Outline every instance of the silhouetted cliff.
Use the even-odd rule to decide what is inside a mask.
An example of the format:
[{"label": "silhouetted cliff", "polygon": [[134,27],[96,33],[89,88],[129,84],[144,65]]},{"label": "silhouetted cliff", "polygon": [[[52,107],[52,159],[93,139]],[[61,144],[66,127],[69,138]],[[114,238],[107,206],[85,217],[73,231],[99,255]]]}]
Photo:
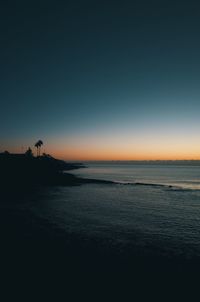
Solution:
[{"label": "silhouetted cliff", "polygon": [[11,154],[6,152],[0,154],[0,176],[1,186],[11,184],[19,186],[20,185],[30,185],[39,184],[43,185],[64,184],[71,183],[75,180],[75,176],[63,172],[70,170],[85,167],[81,164],[75,164],[67,163],[64,161],[56,159],[48,155],[44,155],[39,157],[36,157],[25,154]]}]

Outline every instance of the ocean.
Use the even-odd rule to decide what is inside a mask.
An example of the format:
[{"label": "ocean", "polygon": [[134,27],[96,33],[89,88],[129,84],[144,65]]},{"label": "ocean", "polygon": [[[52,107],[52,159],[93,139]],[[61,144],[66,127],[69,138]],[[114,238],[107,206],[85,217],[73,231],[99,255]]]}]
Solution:
[{"label": "ocean", "polygon": [[[200,248],[200,166],[195,165],[111,163],[86,163],[86,167],[69,172],[82,177],[113,181],[113,183],[96,183],[68,186],[47,187],[28,191],[23,195],[14,193],[12,201],[1,200],[1,209],[0,213],[2,252],[4,256],[5,271],[9,273],[8,266],[13,275],[13,267],[17,267],[14,271],[16,275],[14,282],[18,277],[18,271],[24,271],[23,276],[35,276],[42,280],[48,280],[48,284],[53,280],[52,287],[59,286],[62,282],[64,290],[71,280],[74,289],[83,285],[87,293],[92,291],[91,283],[97,281],[93,291],[103,293],[107,292],[107,284],[112,297],[113,292],[117,295],[116,283],[121,288],[124,296],[129,295],[123,290],[130,284],[130,292],[134,295],[138,285],[140,286],[139,294],[143,293],[143,288],[149,286],[153,292],[154,283],[159,284],[167,291],[171,282],[172,291],[183,292],[183,281],[187,287],[191,279],[194,288],[198,278],[194,271],[198,274],[199,270]],[[154,272],[157,276],[153,279]]]},{"label": "ocean", "polygon": [[[81,177],[113,181],[113,184],[84,184],[79,186],[55,187],[47,188],[28,196],[19,208],[23,211],[28,211],[35,217],[53,227],[54,232],[63,232],[63,238],[77,238],[83,248],[93,248],[104,253],[111,253],[124,257],[134,254],[141,254],[145,256],[164,257],[168,259],[194,259],[200,257],[200,166],[182,165],[157,165],[146,164],[86,163],[87,167],[70,172]],[[45,227],[41,224],[41,229]]]},{"label": "ocean", "polygon": [[99,237],[105,243],[113,245],[122,252],[131,249],[138,250],[148,254],[161,255],[168,257],[181,257],[187,259],[200,256],[200,166],[184,164],[142,164],[120,163],[88,163],[86,168],[75,171],[74,174],[82,177],[116,181],[115,185],[89,185],[74,189],[75,193],[71,192],[71,199],[75,198],[78,203],[80,202],[79,223],[82,221],[82,225],[75,224],[82,231],[84,231],[85,235]]}]

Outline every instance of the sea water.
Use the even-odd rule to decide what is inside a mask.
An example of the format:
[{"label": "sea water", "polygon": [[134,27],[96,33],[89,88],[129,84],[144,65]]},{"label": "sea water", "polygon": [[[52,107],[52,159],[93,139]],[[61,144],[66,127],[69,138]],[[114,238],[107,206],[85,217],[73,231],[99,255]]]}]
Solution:
[{"label": "sea water", "polygon": [[61,229],[68,235],[78,237],[82,240],[83,245],[88,243],[97,244],[100,249],[107,251],[111,250],[116,253],[139,252],[161,256],[172,257],[180,257],[186,259],[192,259],[200,256],[200,167],[188,165],[159,165],[137,164],[87,163],[87,168],[71,171],[78,176],[97,179],[112,180],[114,184],[87,184],[69,187],[58,187],[47,189],[40,201],[31,205],[34,213],[54,224],[56,228]]},{"label": "sea water", "polygon": [[132,162],[110,163],[87,163],[87,169],[83,169],[77,170],[77,174],[84,177],[94,178],[99,179],[110,180],[121,183],[135,183],[157,185],[166,185],[175,187],[181,189],[195,189],[200,190],[200,165],[195,165],[190,162],[184,164],[184,162],[180,163],[175,161],[174,163],[172,162],[162,164],[156,163],[130,163]]}]

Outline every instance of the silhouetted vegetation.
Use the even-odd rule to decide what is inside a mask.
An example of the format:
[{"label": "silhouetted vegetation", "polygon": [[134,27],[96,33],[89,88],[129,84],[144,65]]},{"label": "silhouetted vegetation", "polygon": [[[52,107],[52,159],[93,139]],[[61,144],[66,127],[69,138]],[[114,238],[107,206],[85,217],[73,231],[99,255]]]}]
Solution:
[{"label": "silhouetted vegetation", "polygon": [[27,151],[26,150],[25,155],[29,157],[33,157],[33,153],[31,148],[29,147]]},{"label": "silhouetted vegetation", "polygon": [[66,172],[75,169],[82,168],[85,166],[80,163],[66,163],[65,161],[56,159],[50,155],[44,153],[41,157],[38,150],[37,158],[34,156],[30,147],[24,154],[13,154],[6,152],[0,154],[0,182],[2,188],[9,188],[10,186],[20,188],[23,190],[30,186],[41,185],[45,185],[52,186],[56,185],[61,186],[74,185],[78,185],[86,183],[113,183],[108,181],[89,179],[83,179],[75,176]]},{"label": "silhouetted vegetation", "polygon": [[62,185],[66,184],[73,183],[76,177],[63,172],[65,171],[79,168],[84,166],[80,164],[69,164],[64,161],[56,159],[49,155],[44,154],[41,156],[39,156],[39,150],[38,152],[38,156],[34,157],[31,149],[30,148],[23,154],[13,154],[6,152],[0,154],[0,176],[1,184],[14,184],[18,186],[21,185],[33,185],[37,184],[44,185]]},{"label": "silhouetted vegetation", "polygon": [[37,147],[37,156],[40,156],[41,148],[42,144],[43,146],[43,141],[41,140],[38,140],[35,144],[36,149]]}]

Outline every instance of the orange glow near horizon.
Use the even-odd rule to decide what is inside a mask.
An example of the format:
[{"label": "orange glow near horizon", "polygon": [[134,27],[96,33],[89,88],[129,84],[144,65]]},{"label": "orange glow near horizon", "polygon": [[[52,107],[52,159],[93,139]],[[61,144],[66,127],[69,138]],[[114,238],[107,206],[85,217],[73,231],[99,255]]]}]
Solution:
[{"label": "orange glow near horizon", "polygon": [[115,146],[104,146],[104,147],[97,145],[98,146],[91,145],[89,146],[85,145],[80,147],[74,146],[64,146],[61,148],[56,148],[49,149],[49,153],[53,155],[58,158],[66,160],[76,160],[80,161],[99,160],[106,160],[110,161],[115,160],[174,160],[200,160],[200,145],[193,148],[190,146],[176,146],[178,145],[170,146],[165,145],[157,146],[146,145],[130,146],[123,145]]},{"label": "orange glow near horizon", "polygon": [[94,153],[86,150],[80,152],[77,150],[69,150],[73,152],[68,151],[64,152],[52,152],[51,154],[56,157],[65,160],[92,161],[94,160],[99,161],[113,161],[118,160],[122,161],[141,160],[200,160],[200,156],[199,153],[195,152],[192,154],[186,154],[184,151],[182,154],[178,153],[173,154],[169,153],[157,154],[145,154],[145,152],[134,153],[128,152],[121,153],[115,152],[102,152],[98,151]]},{"label": "orange glow near horizon", "polygon": [[[168,136],[162,137],[136,137],[118,136],[111,137],[109,134],[109,137],[83,137],[62,139],[64,138],[58,138],[44,142],[41,153],[45,152],[57,158],[65,160],[83,161],[96,160],[141,160],[200,160],[200,141],[197,145],[197,138],[191,136],[186,140],[184,136],[176,138],[175,135],[173,138]],[[19,142],[16,144],[8,147],[8,151],[20,153],[30,146],[35,153],[35,149],[31,141],[27,141],[23,148],[17,146],[23,146]]]},{"label": "orange glow near horizon", "polygon": [[[166,150],[162,152],[154,152],[151,150],[99,150],[95,150],[92,148],[84,148],[80,150],[78,149],[70,147],[66,149],[64,148],[60,150],[52,148],[48,149],[46,153],[50,154],[54,157],[65,160],[80,161],[113,161],[117,160],[121,161],[142,160],[200,160],[200,147],[199,150],[195,150],[191,152],[193,150],[178,150],[174,152],[173,150]],[[9,150],[9,152],[20,153],[22,152],[18,148]]]}]

